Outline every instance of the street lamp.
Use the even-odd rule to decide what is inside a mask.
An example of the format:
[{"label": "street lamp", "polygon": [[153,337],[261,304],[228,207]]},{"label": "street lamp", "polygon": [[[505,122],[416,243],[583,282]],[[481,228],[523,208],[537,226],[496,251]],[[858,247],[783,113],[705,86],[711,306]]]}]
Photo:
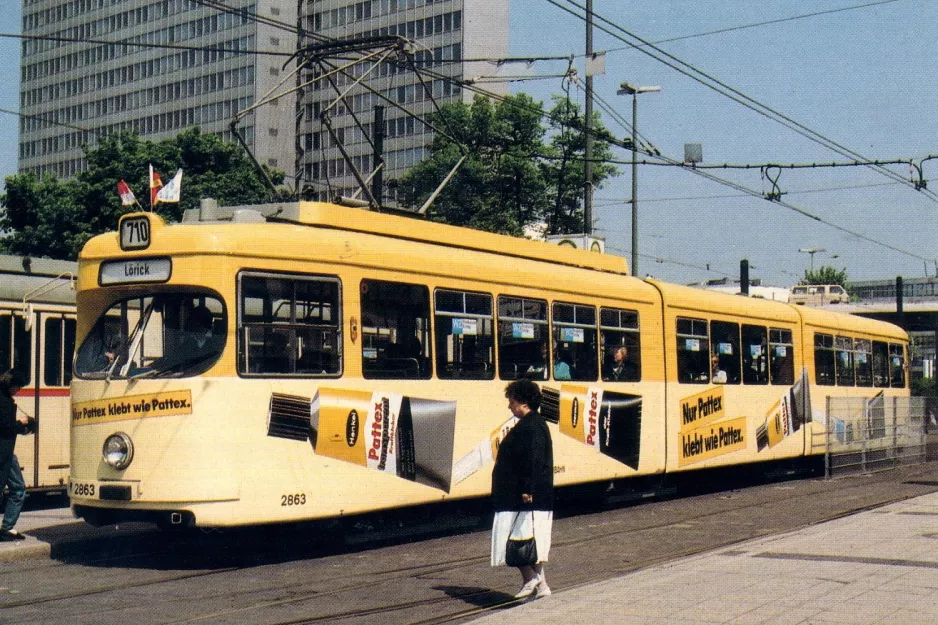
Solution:
[{"label": "street lamp", "polygon": [[632,106],[632,207],[632,249],[631,272],[633,276],[638,275],[638,217],[637,204],[638,200],[637,179],[637,95],[643,93],[660,92],[661,86],[636,86],[626,82],[621,84],[617,95],[632,95],[633,99]]},{"label": "street lamp", "polygon": [[823,252],[827,252],[825,248],[800,248],[798,252],[806,253],[810,254],[811,264],[811,272],[813,273],[814,269],[813,260],[815,253]]}]

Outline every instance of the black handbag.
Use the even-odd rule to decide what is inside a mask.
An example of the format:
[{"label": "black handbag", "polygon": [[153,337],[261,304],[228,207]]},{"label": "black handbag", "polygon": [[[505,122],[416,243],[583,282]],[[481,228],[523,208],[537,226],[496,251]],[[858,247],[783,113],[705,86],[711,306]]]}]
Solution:
[{"label": "black handbag", "polygon": [[[538,560],[536,542],[533,529],[534,525],[533,511],[517,513],[506,546],[505,562],[507,566],[516,567],[534,566]],[[530,524],[525,524],[525,515],[530,515]]]}]

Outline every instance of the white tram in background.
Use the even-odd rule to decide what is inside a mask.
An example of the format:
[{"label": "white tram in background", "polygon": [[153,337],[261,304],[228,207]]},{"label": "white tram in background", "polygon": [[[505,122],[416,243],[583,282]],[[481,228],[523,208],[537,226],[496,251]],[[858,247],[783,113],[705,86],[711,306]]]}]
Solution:
[{"label": "white tram in background", "polygon": [[74,284],[78,265],[73,262],[27,257],[0,255],[0,370],[15,369],[26,383],[15,398],[18,409],[37,420],[37,433],[18,437],[15,450],[29,491],[65,492],[69,471],[70,401],[69,391],[76,334],[75,295]]},{"label": "white tram in background", "polygon": [[[323,203],[304,202],[223,209],[207,203],[172,226],[151,212],[124,215],[117,231],[92,238],[79,256],[77,344],[72,395],[71,501],[76,514],[95,524],[140,520],[172,525],[218,527],[318,519],[488,495],[494,452],[512,422],[503,395],[508,380],[536,377],[545,395],[542,409],[553,435],[556,486],[604,484],[666,474],[793,460],[824,452],[814,444],[827,425],[825,395],[867,399],[907,396],[908,335],[892,324],[783,303],[711,292],[630,276],[624,258]],[[610,372],[625,352],[624,374]]]}]

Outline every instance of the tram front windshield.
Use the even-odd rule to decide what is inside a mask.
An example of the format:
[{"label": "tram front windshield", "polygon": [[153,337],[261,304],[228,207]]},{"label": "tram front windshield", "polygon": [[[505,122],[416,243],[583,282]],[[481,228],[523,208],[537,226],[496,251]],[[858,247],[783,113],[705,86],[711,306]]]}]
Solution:
[{"label": "tram front windshield", "polygon": [[75,372],[79,377],[90,379],[109,379],[171,378],[197,375],[207,370],[219,357],[224,347],[226,322],[225,309],[220,299],[210,294],[182,293],[169,293],[124,299],[115,303],[103,313],[76,353]]}]

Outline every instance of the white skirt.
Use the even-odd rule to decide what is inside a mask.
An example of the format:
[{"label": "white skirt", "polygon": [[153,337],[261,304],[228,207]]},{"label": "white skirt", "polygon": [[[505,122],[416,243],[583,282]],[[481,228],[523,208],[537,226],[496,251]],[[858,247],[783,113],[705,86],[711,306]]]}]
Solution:
[{"label": "white skirt", "polygon": [[[517,511],[500,511],[495,513],[492,529],[491,554],[491,566],[505,566],[506,546],[513,524],[518,513]],[[534,535],[537,548],[538,562],[547,562],[551,544],[551,538],[553,511],[534,510]]]}]

